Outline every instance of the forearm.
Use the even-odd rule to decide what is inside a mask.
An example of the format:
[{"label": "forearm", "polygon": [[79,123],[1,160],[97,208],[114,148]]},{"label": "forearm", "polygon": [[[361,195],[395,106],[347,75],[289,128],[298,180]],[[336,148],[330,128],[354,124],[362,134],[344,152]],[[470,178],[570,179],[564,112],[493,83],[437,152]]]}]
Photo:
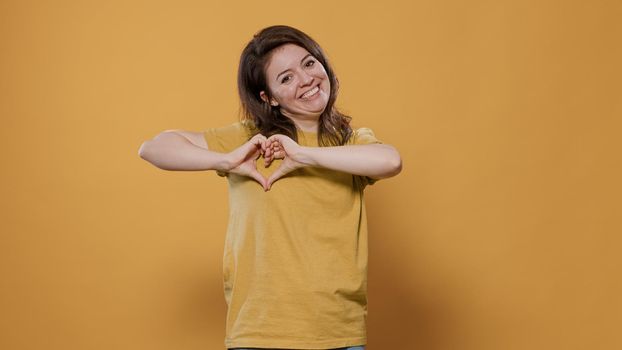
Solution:
[{"label": "forearm", "polygon": [[377,179],[385,178],[397,175],[401,170],[401,159],[397,150],[392,146],[384,144],[370,144],[368,145],[354,145],[330,147],[302,147],[300,159],[302,163],[308,166],[319,167],[350,173],[356,175],[367,176]]},{"label": "forearm", "polygon": [[220,153],[196,146],[183,136],[172,132],[164,132],[156,136],[153,140],[144,141],[139,150],[139,156],[159,168],[166,170],[190,171],[211,170],[223,170],[227,168],[228,160],[225,153]]}]

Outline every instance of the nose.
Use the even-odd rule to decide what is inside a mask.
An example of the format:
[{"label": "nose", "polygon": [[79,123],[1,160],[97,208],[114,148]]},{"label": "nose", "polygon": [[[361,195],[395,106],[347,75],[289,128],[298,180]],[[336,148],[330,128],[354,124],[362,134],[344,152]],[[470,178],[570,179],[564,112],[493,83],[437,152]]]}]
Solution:
[{"label": "nose", "polygon": [[311,84],[313,81],[313,77],[309,74],[308,73],[303,71],[301,74],[301,80],[300,78],[301,86],[305,86]]}]

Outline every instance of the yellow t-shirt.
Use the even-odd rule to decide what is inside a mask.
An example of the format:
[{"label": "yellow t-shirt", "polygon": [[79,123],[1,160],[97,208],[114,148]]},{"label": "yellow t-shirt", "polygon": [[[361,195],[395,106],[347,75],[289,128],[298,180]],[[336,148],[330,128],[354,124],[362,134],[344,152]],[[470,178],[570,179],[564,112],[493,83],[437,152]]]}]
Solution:
[{"label": "yellow t-shirt", "polygon": [[[368,237],[366,215],[363,193],[365,187],[376,182],[370,178],[317,167],[304,167],[294,171],[277,180],[267,192],[252,178],[218,171],[218,175],[228,179],[229,201],[229,219],[223,258],[224,295],[227,305],[226,333],[225,344],[227,348],[244,347],[300,349],[328,349],[366,344]],[[244,143],[252,136],[252,123],[244,121],[217,128],[210,128],[204,131],[209,150],[224,153],[230,152]],[[380,143],[370,128],[357,128],[347,145]],[[318,147],[317,133],[298,131],[300,146]],[[267,169],[261,157],[257,161],[257,169],[267,178],[283,161],[276,158]]]}]

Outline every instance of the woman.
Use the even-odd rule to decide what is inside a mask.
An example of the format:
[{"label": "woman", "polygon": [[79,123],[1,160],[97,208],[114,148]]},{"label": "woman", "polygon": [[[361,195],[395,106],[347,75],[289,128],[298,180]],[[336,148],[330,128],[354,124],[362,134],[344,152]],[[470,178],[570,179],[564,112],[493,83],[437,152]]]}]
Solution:
[{"label": "woman", "polygon": [[306,34],[292,27],[281,25],[266,28],[257,33],[242,52],[238,74],[238,85],[244,117],[239,122],[198,132],[169,130],[144,143],[140,152],[141,157],[162,169],[173,170],[213,170],[228,180],[230,213],[223,258],[224,292],[228,308],[225,345],[230,349],[364,349],[366,341],[367,293],[367,224],[362,190],[380,179],[397,175],[401,170],[401,159],[397,149],[378,140],[370,128],[352,129],[349,125],[351,118],[340,113],[334,106],[338,90],[338,81],[321,47]]}]

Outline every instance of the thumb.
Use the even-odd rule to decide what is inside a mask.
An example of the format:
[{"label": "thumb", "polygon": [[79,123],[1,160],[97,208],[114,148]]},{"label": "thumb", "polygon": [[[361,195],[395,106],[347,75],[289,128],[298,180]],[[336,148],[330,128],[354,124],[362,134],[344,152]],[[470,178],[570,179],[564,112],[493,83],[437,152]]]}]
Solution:
[{"label": "thumb", "polygon": [[247,160],[252,157],[257,159],[261,154],[261,149],[257,149],[257,148],[253,143],[249,141],[249,142],[243,144],[230,153],[234,156],[236,166]]},{"label": "thumb", "polygon": [[264,176],[255,169],[252,169],[249,174],[251,178],[252,178],[258,182],[260,184],[261,184],[265,192],[268,188],[268,186],[267,181]]},{"label": "thumb", "polygon": [[271,185],[284,175],[285,173],[282,166],[281,166],[275,170],[266,181],[267,189],[269,190],[271,189]]},{"label": "thumb", "polygon": [[255,135],[257,136],[247,141],[243,146],[244,149],[249,153],[252,151],[259,151],[261,155],[265,150],[264,141],[258,136],[264,136],[262,135]]}]

